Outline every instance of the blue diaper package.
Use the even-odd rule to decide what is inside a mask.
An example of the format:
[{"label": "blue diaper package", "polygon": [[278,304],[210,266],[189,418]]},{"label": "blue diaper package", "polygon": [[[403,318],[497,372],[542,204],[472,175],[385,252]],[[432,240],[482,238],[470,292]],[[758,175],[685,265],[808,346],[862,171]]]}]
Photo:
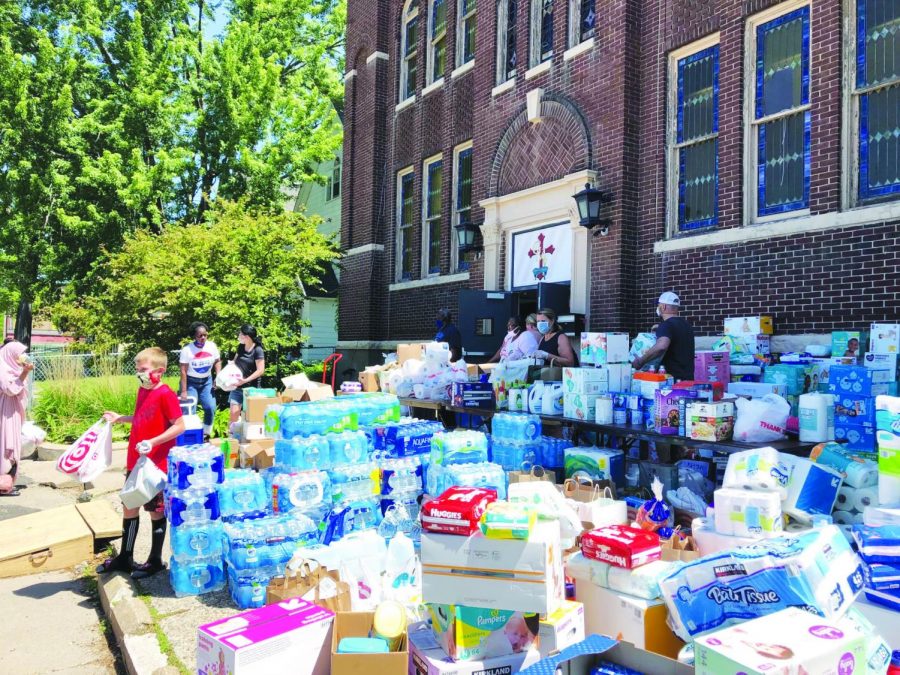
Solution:
[{"label": "blue diaper package", "polygon": [[876,563],[869,565],[869,587],[876,590],[883,591],[888,591],[896,594],[900,594],[900,566],[894,566]]},{"label": "blue diaper package", "polygon": [[891,609],[900,613],[900,593],[892,591],[882,591],[866,588],[865,593],[866,599],[871,602]]},{"label": "blue diaper package", "polygon": [[872,527],[861,524],[855,524],[852,529],[852,536],[857,545],[860,555],[868,564],[877,563],[900,567],[900,526],[888,526]]},{"label": "blue diaper package", "polygon": [[660,581],[661,592],[669,611],[670,624],[677,635],[687,642],[699,635],[770,614],[789,607],[801,608],[830,618],[842,615],[863,589],[866,573],[862,563],[838,528],[829,524],[796,537],[784,537],[705,557],[689,563]]}]

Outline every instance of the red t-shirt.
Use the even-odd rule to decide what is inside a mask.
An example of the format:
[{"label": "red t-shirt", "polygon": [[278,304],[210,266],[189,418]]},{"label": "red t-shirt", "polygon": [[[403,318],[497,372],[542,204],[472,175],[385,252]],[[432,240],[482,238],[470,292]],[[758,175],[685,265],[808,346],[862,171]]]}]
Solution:
[{"label": "red t-shirt", "polygon": [[[139,442],[152,439],[166,431],[182,416],[179,398],[168,385],[163,384],[151,390],[141,387],[138,392],[129,441],[126,467],[129,471],[133,469],[139,457],[136,447]],[[176,438],[166,443],[155,446],[149,454],[150,459],[163,471],[167,471],[167,457],[170,449],[175,446]]]}]

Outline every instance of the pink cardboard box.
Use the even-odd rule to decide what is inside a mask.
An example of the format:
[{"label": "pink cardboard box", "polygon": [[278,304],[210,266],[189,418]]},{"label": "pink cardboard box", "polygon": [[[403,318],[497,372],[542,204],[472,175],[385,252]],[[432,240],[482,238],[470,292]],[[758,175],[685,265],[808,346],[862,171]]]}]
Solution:
[{"label": "pink cardboard box", "polygon": [[197,673],[201,675],[262,675],[274,672],[289,672],[302,675],[328,675],[330,668],[331,637],[334,613],[299,598],[291,599],[254,609],[198,627]]},{"label": "pink cardboard box", "polygon": [[719,382],[726,386],[731,381],[730,360],[730,354],[726,351],[719,352],[715,351],[695,351],[695,371],[694,380],[701,382]]}]

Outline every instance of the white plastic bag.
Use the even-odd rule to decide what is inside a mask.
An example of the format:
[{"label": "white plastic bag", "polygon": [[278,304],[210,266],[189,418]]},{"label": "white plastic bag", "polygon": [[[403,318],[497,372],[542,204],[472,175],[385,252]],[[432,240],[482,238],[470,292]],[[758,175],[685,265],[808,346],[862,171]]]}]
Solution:
[{"label": "white plastic bag", "polygon": [[227,363],[220,371],[216,378],[216,386],[224,391],[229,392],[236,389],[239,381],[243,378],[242,371],[233,363]]},{"label": "white plastic bag", "polygon": [[136,509],[148,502],[164,489],[167,478],[166,473],[161,470],[148,458],[146,454],[142,453],[126,480],[120,494],[123,505],[127,508]]},{"label": "white plastic bag", "polygon": [[38,426],[32,421],[27,421],[23,424],[21,432],[22,450],[23,456],[30,455],[46,438],[46,432]]},{"label": "white plastic bag", "polygon": [[755,399],[738,398],[736,402],[736,417],[733,436],[735,441],[761,443],[784,439],[787,421],[791,408],[789,403],[782,397],[774,394],[768,394],[763,397]]},{"label": "white plastic bag", "polygon": [[101,419],[93,425],[64,453],[59,458],[57,462],[57,469],[63,473],[77,476],[79,481],[84,483],[93,481],[111,465],[112,455],[111,424],[105,420]]}]

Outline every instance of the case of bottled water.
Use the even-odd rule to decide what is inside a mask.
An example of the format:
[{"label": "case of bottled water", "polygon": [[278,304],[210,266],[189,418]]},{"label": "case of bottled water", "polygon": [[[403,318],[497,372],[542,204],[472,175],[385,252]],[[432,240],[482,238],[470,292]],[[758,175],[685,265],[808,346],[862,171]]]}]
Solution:
[{"label": "case of bottled water", "polygon": [[232,469],[225,472],[225,481],[217,487],[219,494],[219,505],[221,517],[226,520],[242,519],[251,516],[264,515],[269,506],[269,500],[263,479],[259,474],[252,470],[246,469]]},{"label": "case of bottled water", "polygon": [[535,464],[540,464],[541,454],[541,445],[533,442],[528,443],[492,438],[491,443],[490,458],[492,462],[498,464],[508,471],[529,471]]},{"label": "case of bottled water", "polygon": [[221,521],[210,521],[205,523],[187,524],[171,528],[170,539],[173,559],[185,562],[199,558],[209,558],[222,557],[223,551],[224,530]]},{"label": "case of bottled water", "polygon": [[168,456],[168,484],[175,489],[182,489],[214,486],[222,482],[224,477],[224,457],[220,449],[211,445],[190,445],[172,448]]},{"label": "case of bottled water", "polygon": [[430,456],[430,465],[448,465],[481,462],[486,462],[488,458],[488,447],[487,438],[483,432],[467,430],[442,433],[436,433],[432,437]]},{"label": "case of bottled water", "polygon": [[167,488],[165,495],[166,514],[173,527],[178,527],[184,524],[198,524],[218,520],[220,516],[218,494],[216,490],[205,487],[181,489]]},{"label": "case of bottled water", "polygon": [[541,447],[540,465],[549,468],[554,468],[563,467],[565,463],[564,458],[564,452],[566,448],[572,447],[572,441],[564,439],[542,436],[540,440]]},{"label": "case of bottled water", "polygon": [[383,498],[391,495],[396,492],[420,492],[424,489],[422,464],[418,456],[399,459],[389,458],[381,461],[381,487],[380,492]]},{"label": "case of bottled water", "polygon": [[277,440],[274,447],[275,461],[278,465],[288,470],[297,471],[316,469],[329,469],[332,465],[329,437],[315,434],[307,437],[296,436],[289,440]]},{"label": "case of bottled water", "polygon": [[274,477],[272,488],[272,513],[288,513],[296,510],[311,517],[321,518],[329,509],[331,504],[331,481],[327,472],[316,470],[291,473],[281,473]]},{"label": "case of bottled water", "polygon": [[491,488],[497,491],[499,500],[506,499],[507,491],[507,476],[503,468],[498,464],[486,462],[459,464],[444,466],[432,464],[427,469],[427,492],[431,495],[439,495],[452,486]]},{"label": "case of bottled water", "polygon": [[318,529],[311,519],[301,514],[292,514],[284,516],[274,516],[225,524],[225,558],[229,566],[237,571],[257,570],[273,566],[282,570],[297,548],[308,546],[316,542],[318,537]]},{"label": "case of bottled water", "polygon": [[220,590],[225,587],[225,574],[222,556],[210,556],[183,560],[173,557],[170,561],[169,577],[171,585],[176,596],[181,597],[203,594]]},{"label": "case of bottled water", "polygon": [[492,419],[491,424],[492,439],[497,439],[523,443],[531,443],[537,441],[541,435],[541,418],[537,415],[518,413],[496,413]]},{"label": "case of bottled water", "polygon": [[442,432],[444,428],[441,423],[433,421],[423,421],[408,419],[397,423],[375,428],[373,438],[373,449],[377,452],[382,452],[392,457],[405,457],[430,453],[432,437],[436,433]]},{"label": "case of bottled water", "polygon": [[330,448],[331,466],[334,467],[362,462],[368,459],[368,440],[364,432],[358,431],[347,431],[327,436]]},{"label": "case of bottled water", "polygon": [[379,525],[382,519],[379,501],[377,497],[370,498],[347,502],[334,508],[325,520],[325,529],[320,539],[320,543],[327,545],[337,541],[353,533],[375,528]]},{"label": "case of bottled water", "polygon": [[376,465],[372,462],[349,464],[335,467],[331,472],[332,499],[335,505],[347,504],[354,501],[369,499],[380,494],[379,478],[380,474]]},{"label": "case of bottled water", "polygon": [[263,607],[266,602],[267,587],[272,577],[278,574],[277,570],[271,569],[262,569],[239,571],[228,567],[228,586],[232,600],[238,608],[242,610]]}]

